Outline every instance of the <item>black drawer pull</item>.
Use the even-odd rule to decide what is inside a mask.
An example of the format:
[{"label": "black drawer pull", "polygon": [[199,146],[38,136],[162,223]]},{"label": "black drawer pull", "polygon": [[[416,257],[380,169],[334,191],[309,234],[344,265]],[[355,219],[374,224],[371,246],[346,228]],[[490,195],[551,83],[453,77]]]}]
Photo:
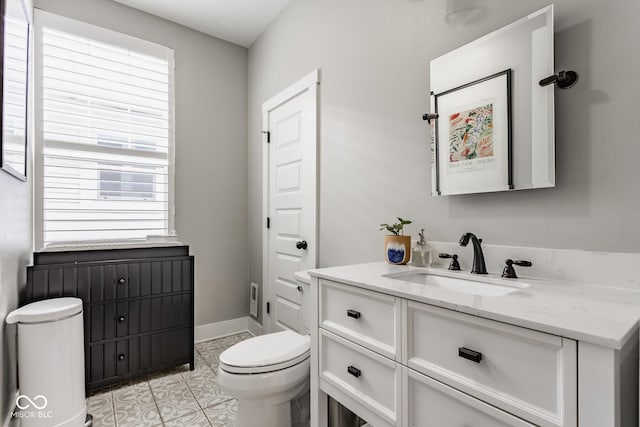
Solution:
[{"label": "black drawer pull", "polygon": [[347,316],[355,319],[359,319],[361,317],[361,313],[358,311],[349,309],[348,311],[347,309]]},{"label": "black drawer pull", "polygon": [[458,352],[459,357],[472,361],[476,363],[480,363],[482,359],[482,353],[463,347],[458,348],[459,352],[459,354]]},{"label": "black drawer pull", "polygon": [[124,354],[120,354],[119,356],[118,354],[118,361],[123,361],[125,360],[125,356]]},{"label": "black drawer pull", "polygon": [[118,280],[118,284],[120,285],[124,285],[126,284],[126,280],[125,278],[121,278]]},{"label": "black drawer pull", "polygon": [[125,316],[121,316],[118,318],[118,322],[120,323],[124,323],[126,319],[125,320]]},{"label": "black drawer pull", "polygon": [[348,366],[348,370],[347,368],[348,373],[352,375],[357,378],[361,376],[361,371],[355,367],[353,366]]}]

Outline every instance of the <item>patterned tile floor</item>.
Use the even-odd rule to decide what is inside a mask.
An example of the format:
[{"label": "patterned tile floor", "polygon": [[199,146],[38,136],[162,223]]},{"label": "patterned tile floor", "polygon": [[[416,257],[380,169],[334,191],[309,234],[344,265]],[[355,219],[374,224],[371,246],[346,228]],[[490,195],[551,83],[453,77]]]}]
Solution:
[{"label": "patterned tile floor", "polygon": [[91,395],[87,400],[87,411],[94,416],[94,427],[108,426],[113,427],[151,427],[155,426],[178,427],[232,427],[237,406],[236,400],[225,394],[218,388],[217,381],[218,358],[221,352],[230,346],[251,336],[248,332],[226,337],[196,344],[195,361],[195,371],[190,371],[187,365],[103,389]]}]

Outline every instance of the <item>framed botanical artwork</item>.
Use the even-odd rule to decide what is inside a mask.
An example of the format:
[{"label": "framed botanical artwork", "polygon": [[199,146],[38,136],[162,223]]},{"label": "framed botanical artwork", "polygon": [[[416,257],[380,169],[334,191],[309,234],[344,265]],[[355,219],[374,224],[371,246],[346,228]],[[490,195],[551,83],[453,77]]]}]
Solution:
[{"label": "framed botanical artwork", "polygon": [[511,69],[503,71],[489,76],[437,94],[433,94],[435,111],[438,116],[435,126],[435,175],[437,195],[448,195],[509,190],[513,188],[512,179]]}]

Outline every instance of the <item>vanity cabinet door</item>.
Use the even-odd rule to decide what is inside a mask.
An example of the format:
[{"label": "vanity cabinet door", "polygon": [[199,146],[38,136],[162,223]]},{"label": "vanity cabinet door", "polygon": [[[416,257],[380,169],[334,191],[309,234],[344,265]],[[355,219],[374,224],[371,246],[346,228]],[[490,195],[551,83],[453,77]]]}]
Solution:
[{"label": "vanity cabinet door", "polygon": [[440,382],[407,368],[403,366],[403,382],[406,392],[404,404],[404,413],[405,427],[456,427],[460,426],[487,427],[533,427],[534,425],[522,420],[450,387]]},{"label": "vanity cabinet door", "polygon": [[577,421],[577,346],[575,341],[568,339],[416,302],[408,301],[406,306],[407,336],[405,365],[481,400],[541,426],[576,427]]},{"label": "vanity cabinet door", "polygon": [[400,347],[401,299],[387,295],[325,280],[320,280],[320,327],[357,343],[373,351],[395,360],[400,360]]},{"label": "vanity cabinet door", "polygon": [[321,329],[320,334],[320,349],[319,366],[320,378],[347,395],[359,404],[363,406],[390,425],[395,426],[399,424],[401,386],[401,366],[392,360],[370,351],[360,346]]}]

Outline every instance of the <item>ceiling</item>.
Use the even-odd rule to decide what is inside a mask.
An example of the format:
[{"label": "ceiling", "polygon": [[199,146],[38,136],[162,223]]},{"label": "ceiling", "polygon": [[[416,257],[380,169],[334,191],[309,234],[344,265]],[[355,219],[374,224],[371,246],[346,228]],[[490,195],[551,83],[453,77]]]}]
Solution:
[{"label": "ceiling", "polygon": [[262,33],[266,28],[292,0],[150,0],[115,0],[115,1],[197,30],[210,35],[248,48]]}]

